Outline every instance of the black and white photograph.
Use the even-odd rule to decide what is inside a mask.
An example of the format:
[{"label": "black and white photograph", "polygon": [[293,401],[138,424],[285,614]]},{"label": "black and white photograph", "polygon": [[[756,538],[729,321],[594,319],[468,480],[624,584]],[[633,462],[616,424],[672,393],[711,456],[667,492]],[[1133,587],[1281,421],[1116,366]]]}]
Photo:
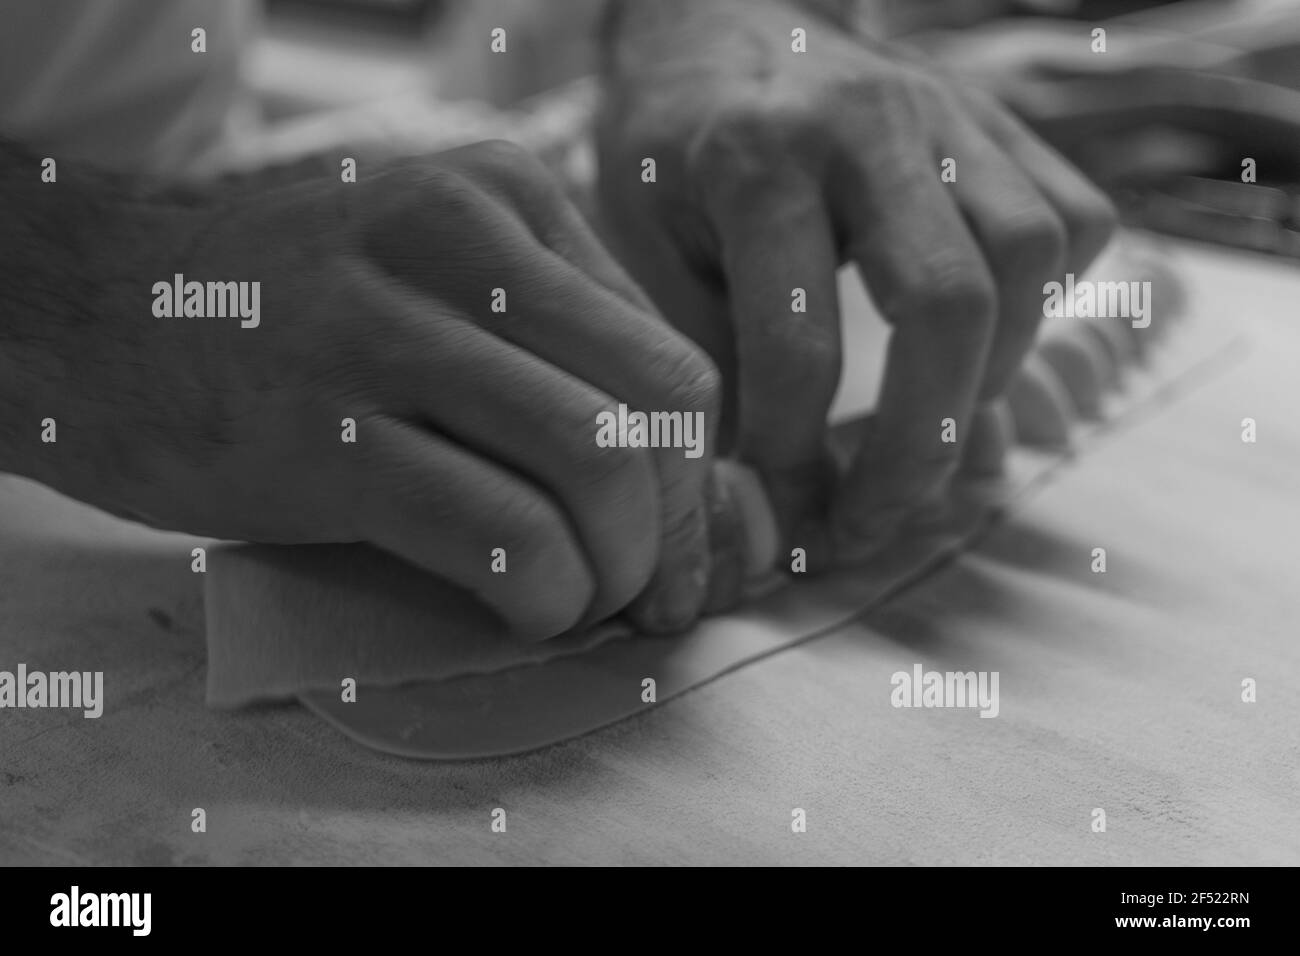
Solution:
[{"label": "black and white photograph", "polygon": [[626,867],[994,868],[1031,886],[1043,866],[1110,882],[1070,917],[1115,937],[1249,939],[1254,874],[1300,862],[1300,1],[1284,0],[0,0],[0,869],[45,867],[36,907],[13,907],[22,925],[145,938],[176,908],[126,886],[185,886],[153,868]]}]

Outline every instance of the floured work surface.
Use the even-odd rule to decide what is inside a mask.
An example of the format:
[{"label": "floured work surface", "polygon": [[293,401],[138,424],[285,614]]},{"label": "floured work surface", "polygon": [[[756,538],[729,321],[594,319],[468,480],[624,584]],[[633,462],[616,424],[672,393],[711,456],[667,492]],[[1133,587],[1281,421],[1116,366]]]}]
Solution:
[{"label": "floured work surface", "polygon": [[[209,702],[220,708],[297,696],[307,705],[367,746],[413,758],[448,759],[509,755],[555,744],[636,714],[722,674],[829,631],[930,573],[977,538],[993,514],[1012,507],[1049,477],[1067,454],[1015,447],[998,481],[978,477],[957,482],[952,518],[943,528],[912,528],[871,562],[828,576],[789,575],[786,586],[725,615],[705,619],[684,636],[646,637],[615,621],[539,644],[514,642],[473,598],[368,547],[239,547],[213,552],[205,581]],[[1170,390],[1187,387],[1227,357],[1245,334],[1226,323],[1184,314],[1180,284],[1144,245],[1128,238],[1113,248],[1100,274],[1148,279],[1152,292],[1143,303],[1142,318],[1061,318],[1047,321],[1034,355],[1039,377],[1061,394],[1061,414],[1088,413],[1068,430],[1076,453]],[[847,322],[859,335],[881,337],[861,351],[884,355],[886,328],[877,321],[854,275],[846,273],[840,287]],[[1012,406],[1029,429],[1046,397],[1013,389]],[[839,431],[852,444],[862,425],[849,421]],[[858,386],[876,377],[870,367],[850,375]],[[347,679],[355,683],[355,694],[340,692]]]},{"label": "floured work surface", "polygon": [[[366,751],[298,708],[263,708],[223,715],[204,709],[204,656],[198,576],[188,570],[192,539],[152,533],[95,513],[17,479],[0,478],[0,667],[105,670],[105,711],[99,721],[52,710],[0,712],[0,862],[767,862],[1296,863],[1300,857],[1294,825],[1296,694],[1294,551],[1300,512],[1293,490],[1300,429],[1289,414],[1300,394],[1292,369],[1300,328],[1274,304],[1296,301],[1300,277],[1275,265],[1190,249],[1182,254],[1198,315],[1243,326],[1256,346],[1243,359],[1088,450],[970,552],[860,622],[734,672],[642,717],[527,757],[462,764],[416,763]],[[1002,703],[997,720],[958,710],[897,710],[889,707],[889,675],[918,663],[939,670],[1000,670]],[[1250,415],[1261,423],[1258,444],[1240,443],[1240,421]],[[1240,678],[1260,680],[1259,703],[1240,703]],[[1089,572],[1091,548],[1108,547],[1108,574]],[[808,833],[790,834],[790,808],[808,810]],[[509,813],[508,836],[489,832],[495,806]],[[208,834],[189,832],[190,810],[207,810]],[[1108,833],[1088,829],[1094,807],[1107,808]]]}]

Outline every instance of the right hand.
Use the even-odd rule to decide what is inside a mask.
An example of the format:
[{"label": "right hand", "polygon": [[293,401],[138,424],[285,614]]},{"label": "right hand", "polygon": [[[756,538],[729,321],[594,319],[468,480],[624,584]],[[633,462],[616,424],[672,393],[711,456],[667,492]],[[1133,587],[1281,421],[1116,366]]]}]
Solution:
[{"label": "right hand", "polygon": [[[477,595],[522,638],[541,639],[628,607],[642,630],[676,630],[691,622],[705,600],[708,554],[704,496],[718,391],[717,374],[704,354],[662,320],[642,293],[601,247],[537,161],[509,144],[485,143],[363,174],[357,184],[311,179],[293,187],[205,194],[197,204],[133,207],[100,264],[100,311],[109,318],[63,351],[65,379],[50,391],[61,433],[43,457],[40,480],[115,513],[196,535],[274,543],[371,542]],[[235,318],[153,318],[151,286],[175,273],[197,281],[261,281],[261,325],[245,330]],[[681,449],[598,448],[596,415],[620,402],[638,410],[706,414],[705,455],[688,460]],[[341,441],[343,418],[356,421],[356,443]],[[506,550],[507,573],[490,569],[495,548]],[[490,309],[497,288],[507,293],[505,314]]]}]

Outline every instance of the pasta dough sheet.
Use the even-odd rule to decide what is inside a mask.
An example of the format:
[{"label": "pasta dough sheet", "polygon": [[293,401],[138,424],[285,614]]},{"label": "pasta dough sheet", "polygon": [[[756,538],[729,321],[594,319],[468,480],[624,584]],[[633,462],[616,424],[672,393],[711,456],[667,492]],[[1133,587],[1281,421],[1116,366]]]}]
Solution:
[{"label": "pasta dough sheet", "polygon": [[[0,720],[0,862],[17,865],[538,865],[1297,865],[1300,833],[1295,824],[1300,668],[1294,562],[1300,517],[1294,474],[1300,452],[1298,355],[1300,271],[1277,262],[1176,242],[1171,256],[1186,278],[1191,312],[1248,333],[1251,349],[1221,374],[1186,380],[1173,401],[1154,402],[1014,503],[1011,513],[953,561],[839,630],[736,670],[658,707],[633,702],[648,713],[526,756],[477,761],[411,761],[364,747],[299,705],[216,711],[203,707],[206,659],[202,576],[190,572],[190,549],[210,542],[122,521],[15,476],[0,475],[0,668],[104,671],[105,709],[98,721],[54,709],[8,709]],[[919,662],[939,670],[1001,671],[1001,712],[995,721],[960,710],[894,710],[889,675]],[[508,840],[488,828],[488,809],[502,806],[511,817]],[[789,809],[808,809],[809,831],[791,840]],[[1090,574],[1089,549],[1107,547],[1109,573]],[[1259,703],[1240,702],[1243,677],[1259,678]],[[187,812],[205,806],[209,833],[191,832]],[[1242,417],[1258,419],[1259,443],[1240,442]],[[1091,832],[1089,811],[1106,807],[1109,834]],[[481,710],[509,708],[510,699],[496,695]],[[1183,326],[1156,351],[1178,348]]]},{"label": "pasta dough sheet", "polygon": [[[1147,355],[1143,365],[1112,369],[1097,409],[1104,420],[1075,424],[1071,447],[1051,453],[1015,446],[1001,478],[964,481],[958,488],[952,523],[941,530],[920,529],[870,564],[827,576],[799,579],[735,612],[703,620],[688,634],[671,637],[636,636],[619,620],[539,644],[518,644],[470,596],[373,549],[356,546],[294,547],[232,546],[211,554],[207,581],[208,701],[214,707],[230,707],[293,696],[366,746],[409,757],[447,760],[521,753],[577,736],[643,711],[719,675],[832,630],[925,576],[972,543],[996,516],[1049,479],[1055,468],[1111,427],[1234,357],[1236,338],[1226,326],[1203,318],[1184,322]],[[358,685],[356,700],[345,702],[339,688],[346,677]],[[647,700],[645,679],[654,680],[654,701]]]}]

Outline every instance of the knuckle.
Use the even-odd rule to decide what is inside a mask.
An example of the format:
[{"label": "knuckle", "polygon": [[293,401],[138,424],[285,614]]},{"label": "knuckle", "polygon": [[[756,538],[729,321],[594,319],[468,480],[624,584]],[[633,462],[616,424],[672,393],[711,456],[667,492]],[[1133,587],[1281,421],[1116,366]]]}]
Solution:
[{"label": "knuckle", "polygon": [[814,374],[820,376],[837,375],[842,357],[842,345],[838,327],[786,321],[778,334],[773,337],[783,355],[771,355],[774,361],[792,366],[792,373],[800,380],[807,382],[808,376]]},{"label": "knuckle", "polygon": [[413,225],[425,228],[439,220],[474,219],[480,217],[483,199],[481,189],[457,166],[423,161],[407,161],[388,167],[382,176],[369,180],[366,185],[368,200],[365,204],[364,221],[371,227],[382,227],[386,236],[395,229],[394,223],[401,223],[406,229]]},{"label": "knuckle", "polygon": [[731,106],[715,116],[690,151],[689,165],[698,173],[724,184],[739,181],[751,183],[770,177],[773,169],[772,157],[781,156],[785,137],[782,123],[778,116],[754,106]]},{"label": "knuckle", "polygon": [[517,495],[501,512],[499,518],[505,547],[509,553],[517,553],[528,558],[533,558],[548,550],[556,550],[555,543],[566,540],[566,532],[558,514],[548,502],[534,495]]},{"label": "knuckle", "polygon": [[500,172],[517,172],[531,169],[535,164],[540,165],[539,161],[527,150],[521,146],[508,140],[500,139],[488,139],[466,147],[466,154],[477,162]]},{"label": "knuckle", "polygon": [[950,334],[961,334],[976,337],[985,335],[994,325],[998,304],[996,284],[987,270],[975,262],[962,261],[948,263],[931,270],[925,284],[902,292],[894,304],[895,309],[909,320],[932,324]]},{"label": "knuckle", "polygon": [[1029,273],[1036,275],[1056,272],[1063,262],[1068,243],[1066,224],[1050,209],[1044,205],[1027,210],[1009,220],[997,233],[991,244],[991,251],[1000,268],[1019,274]]},{"label": "knuckle", "polygon": [[[583,445],[578,468],[588,486],[603,490],[608,488],[619,489],[618,495],[633,500],[653,486],[654,469],[647,449],[636,447],[601,446],[592,440]],[[601,412],[607,412],[616,419],[618,414],[617,406],[611,403],[602,407]]]},{"label": "knuckle", "polygon": [[1088,261],[1106,245],[1118,226],[1119,214],[1111,199],[1097,188],[1090,186],[1081,198],[1064,209],[1063,215],[1073,248],[1077,248]]},{"label": "knuckle", "polygon": [[721,376],[709,358],[692,344],[684,344],[663,360],[663,373],[661,377],[667,388],[667,395],[672,408],[695,412],[703,412],[710,418],[715,414],[721,398],[722,386]]},{"label": "knuckle", "polygon": [[428,158],[407,158],[394,161],[385,167],[382,176],[367,181],[367,185],[381,188],[385,192],[390,192],[392,186],[398,186],[398,191],[407,193],[427,189],[435,189],[460,180],[460,174],[448,165],[432,161]]},{"label": "knuckle", "polygon": [[784,391],[792,389],[802,393],[812,390],[818,391],[838,381],[842,359],[842,346],[837,326],[824,326],[790,321],[784,316],[781,321],[766,323],[760,338],[755,337],[742,355],[740,365],[744,372],[741,390],[756,389]]},{"label": "knuckle", "polygon": [[543,162],[529,150],[513,142],[502,139],[490,139],[464,147],[465,175],[488,191],[507,196],[513,196],[519,201],[533,201],[559,196],[560,189]]},{"label": "knuckle", "polygon": [[878,102],[887,116],[914,121],[918,118],[933,120],[936,112],[948,99],[949,91],[943,83],[929,75],[908,70],[891,73],[885,76],[865,78],[853,87],[854,102]]}]

